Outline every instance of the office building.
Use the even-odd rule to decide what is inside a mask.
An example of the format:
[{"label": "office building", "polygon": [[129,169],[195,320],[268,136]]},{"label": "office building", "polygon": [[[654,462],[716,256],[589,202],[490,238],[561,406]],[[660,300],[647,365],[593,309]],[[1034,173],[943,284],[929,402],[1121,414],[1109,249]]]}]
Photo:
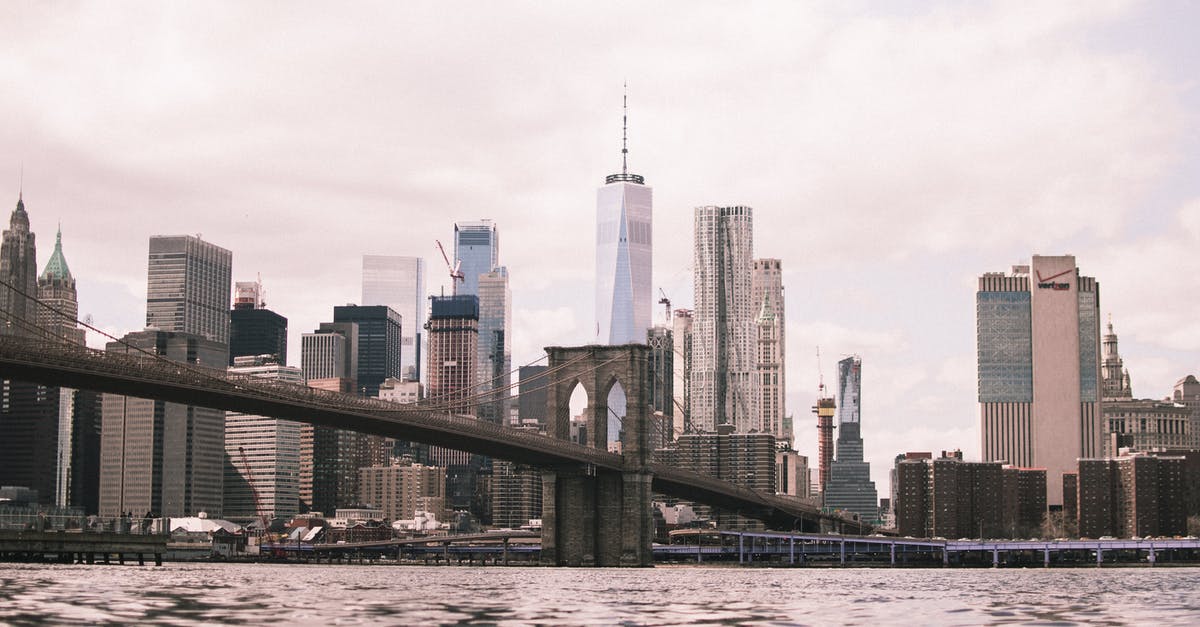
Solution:
[{"label": "office building", "polygon": [[474,415],[476,410],[477,376],[479,301],[477,296],[468,294],[446,297],[432,297],[431,302],[431,311],[427,329],[429,337],[428,396],[431,405],[446,408],[454,413]]},{"label": "office building", "polygon": [[[26,487],[36,491],[37,500],[46,504],[55,502],[58,472],[60,395],[55,388],[5,379],[0,382],[0,444],[0,486]],[[0,251],[0,279],[6,284],[0,287],[0,334],[59,340],[51,334],[57,329],[38,329],[37,322],[41,313],[35,299],[38,293],[35,235],[30,230],[22,194],[10,218],[10,227],[4,231]]]},{"label": "office building", "polygon": [[10,217],[10,227],[3,232],[3,239],[0,245],[0,276],[7,284],[0,287],[0,334],[10,335],[41,336],[33,325],[36,321],[38,313],[34,299],[38,292],[37,280],[36,237],[29,229],[29,219],[21,194],[16,206]]},{"label": "office building", "polygon": [[482,420],[495,424],[503,424],[507,418],[511,393],[512,345],[512,299],[507,268],[500,266],[478,275],[479,318],[478,322],[477,375],[478,387],[475,391],[479,398],[478,417]]},{"label": "office building", "polygon": [[[270,520],[276,518],[289,519],[299,514],[300,458],[300,423],[276,418],[232,412],[225,412],[225,448],[227,463],[225,468],[223,517],[231,521],[245,523],[263,516]],[[304,380],[300,368],[281,365],[269,357],[238,357],[229,373],[279,381],[304,386]]]},{"label": "office building", "polygon": [[542,518],[542,487],[541,474],[539,470],[519,466],[510,461],[494,460],[491,478],[491,515],[493,527],[518,529],[529,524],[531,520]]},{"label": "office building", "polygon": [[44,306],[37,307],[36,321],[39,328],[49,333],[49,338],[80,346],[85,345],[85,331],[78,326],[78,304],[76,282],[70,271],[62,249],[62,235],[60,227],[56,235],[55,248],[43,271],[37,278],[37,292],[38,298]]},{"label": "office building", "polygon": [[402,380],[388,377],[380,386],[378,397],[383,400],[400,404],[417,404],[423,396],[423,386],[417,380]]},{"label": "office building", "polygon": [[1200,382],[1192,375],[1188,375],[1175,383],[1171,399],[1177,404],[1187,407],[1190,413],[1189,427],[1190,439],[1189,449],[1200,450]]},{"label": "office building", "polygon": [[811,474],[807,456],[802,455],[791,449],[782,449],[776,451],[776,493],[808,499],[812,497],[812,489]]},{"label": "office building", "polygon": [[233,308],[230,312],[230,366],[239,357],[256,357],[268,354],[278,364],[287,364],[287,318],[266,308],[265,295],[261,280],[250,282],[236,282],[235,287]]},{"label": "office building", "polygon": [[463,276],[462,284],[458,286],[455,295],[479,295],[479,276],[490,272],[499,265],[498,249],[499,251],[498,230],[492,220],[484,219],[477,221],[455,222],[454,241],[454,255],[459,265],[459,270]]},{"label": "office building", "polygon": [[361,468],[359,484],[361,491],[359,501],[382,511],[384,520],[412,519],[417,511],[432,512],[441,517],[445,507],[445,468],[401,463],[384,466],[380,465]]},{"label": "office building", "polygon": [[[368,464],[363,458],[362,435],[328,426],[305,424],[301,426],[300,491],[301,510],[317,511],[327,514],[339,507],[346,507],[354,503],[358,493],[359,468]],[[310,387],[323,390],[358,395],[357,380],[359,330],[357,322],[320,323],[316,331],[302,335],[302,374]]]},{"label": "office building", "polygon": [[147,307],[147,328],[172,332],[189,333],[228,346],[232,255],[230,251],[194,236],[152,236],[149,243]]},{"label": "office building", "polygon": [[[61,507],[76,506],[91,514],[98,510],[98,484],[100,395],[91,391],[62,388],[42,388],[45,400],[51,407],[57,404],[57,415],[52,420],[57,428],[55,469],[56,475],[53,502]],[[37,308],[37,327],[48,332],[51,338],[80,346],[85,345],[85,331],[77,325],[78,307],[76,284],[62,249],[61,227],[57,233],[54,251],[37,281],[39,299],[43,305]],[[36,474],[44,477],[42,468]]]},{"label": "office building", "polygon": [[825,509],[848,511],[858,515],[860,520],[878,522],[879,504],[875,484],[870,479],[870,465],[863,459],[863,441],[861,434],[861,359],[853,355],[838,362],[838,393],[837,424],[838,432],[836,456],[829,468],[829,477],[824,486],[823,499]]},{"label": "office building", "polygon": [[675,352],[672,328],[661,325],[656,325],[646,331],[646,343],[650,348],[648,367],[649,380],[647,384],[652,410],[661,414],[667,422],[666,428],[670,433],[674,422],[673,418],[676,412],[673,386],[675,381],[674,374]]},{"label": "office building", "polygon": [[[222,516],[225,411],[105,393],[102,408],[99,511],[102,516],[116,516],[128,511],[138,515],[150,512],[167,517],[194,516],[203,511],[216,518]],[[145,351],[188,367],[226,368],[227,345],[192,334],[148,329],[131,333],[105,346],[108,353],[141,354]]]},{"label": "office building", "polygon": [[[479,298],[471,294],[460,294],[455,296],[432,298],[430,316],[427,325],[429,348],[428,379],[428,401],[430,405],[459,415],[476,415],[479,401],[476,359],[478,355]],[[485,460],[478,456],[461,451],[431,446],[428,453],[428,462],[446,468],[446,507],[455,510],[473,510],[477,517],[483,518],[477,499],[478,475],[485,465]]]},{"label": "office building", "polygon": [[402,378],[413,380],[422,380],[422,363],[424,356],[424,330],[426,310],[426,271],[424,259],[410,256],[364,255],[362,261],[362,285],[361,304],[368,306],[379,305],[388,306],[399,314],[402,328],[401,357]]},{"label": "office building", "polygon": [[684,309],[676,309],[673,313],[672,321],[673,357],[673,379],[672,390],[674,399],[672,403],[676,409],[673,422],[673,432],[679,434],[691,431],[690,410],[690,381],[692,354],[692,310]]},{"label": "office building", "polygon": [[1183,456],[1155,455],[1141,453],[1113,458],[1079,459],[1077,469],[1077,523],[1079,536],[1096,538],[1106,536],[1122,538],[1187,535],[1187,508],[1185,498],[1185,460]]},{"label": "office building", "polygon": [[1191,448],[1193,438],[1192,427],[1193,410],[1186,405],[1172,400],[1134,399],[1128,370],[1124,368],[1118,349],[1118,339],[1110,319],[1103,340],[1102,385],[1104,396],[1102,409],[1104,430],[1101,443],[1102,454],[1107,457],[1117,457],[1120,447],[1130,447],[1140,450],[1183,450]]},{"label": "office building", "polygon": [[695,307],[692,324],[692,354],[689,390],[692,428],[710,432],[723,423],[733,425],[739,432],[748,432],[758,427],[757,393],[753,378],[755,372],[756,304],[751,299],[752,209],[744,206],[722,207],[706,206],[695,209],[695,234],[694,281]]},{"label": "office building", "polygon": [[621,173],[606,176],[604,185],[597,190],[595,275],[596,343],[614,345],[641,342],[651,324],[652,292],[652,247],[653,235],[652,188],[645,185],[643,176],[628,172],[627,145],[623,139]]},{"label": "office building", "polygon": [[[347,507],[355,503],[358,495],[359,468],[366,465],[360,459],[359,434],[328,426],[303,423],[300,429],[300,463],[299,506],[302,512],[319,512],[326,515],[340,507]],[[307,385],[315,389],[349,394],[354,392],[354,380],[335,377],[322,379],[307,379]]]},{"label": "office building", "polygon": [[357,352],[356,381],[360,394],[367,397],[377,397],[380,384],[387,378],[400,378],[402,374],[401,352],[402,344],[402,321],[399,314],[388,306],[363,306],[347,305],[334,307],[334,323],[354,323],[357,327]]},{"label": "office building", "polygon": [[1063,503],[1061,475],[1074,469],[1076,459],[1095,457],[1100,453],[1102,428],[1099,314],[1099,286],[1096,279],[1080,275],[1073,256],[1033,256],[1031,266],[1015,266],[1010,274],[988,273],[979,278],[977,295],[978,397],[980,405],[983,460],[1005,461],[1017,466],[1046,468],[1048,479],[1048,504],[1055,507]]},{"label": "office building", "polygon": [[760,431],[772,433],[779,442],[793,443],[793,427],[786,408],[786,324],[781,259],[755,259],[752,263],[751,294],[752,301],[758,309],[756,317],[756,378],[759,388]]},{"label": "office building", "polygon": [[519,385],[518,414],[521,425],[531,424],[544,427],[547,420],[548,387],[550,380],[545,374],[548,366],[521,366],[518,371]]}]

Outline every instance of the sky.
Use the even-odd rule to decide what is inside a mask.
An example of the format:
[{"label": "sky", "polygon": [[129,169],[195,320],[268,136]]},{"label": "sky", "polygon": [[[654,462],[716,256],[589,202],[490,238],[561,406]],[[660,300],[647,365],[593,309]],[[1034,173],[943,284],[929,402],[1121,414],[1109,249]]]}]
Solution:
[{"label": "sky", "polygon": [[299,335],[332,318],[332,306],[359,301],[364,253],[425,256],[431,294],[450,284],[434,240],[451,241],[454,221],[492,218],[500,231],[500,262],[509,268],[514,304],[514,366],[537,360],[543,346],[586,344],[593,331],[595,189],[620,166],[622,84],[629,84],[629,166],[654,189],[654,291],[667,293],[674,307],[692,306],[692,210],[701,204],[753,206],[755,256],[783,259],[787,326],[787,410],[796,420],[796,448],[816,460],[816,422],[810,412],[822,373],[832,387],[841,356],[861,355],[864,447],[881,497],[896,453],[957,449],[978,460],[980,439],[975,380],[974,294],[978,275],[1027,262],[1033,254],[1075,254],[1083,274],[1098,277],[1103,315],[1111,315],[1137,397],[1164,398],[1177,379],[1200,370],[1200,88],[1199,4],[1184,2],[727,2],[403,2],[62,3],[17,0],[0,4],[0,196],[23,194],[44,266],[61,223],[65,256],[78,283],[81,313],[115,336],[144,327],[148,237],[192,233],[233,251],[235,282],[262,277],[269,307],[289,318],[290,362],[299,365]]}]

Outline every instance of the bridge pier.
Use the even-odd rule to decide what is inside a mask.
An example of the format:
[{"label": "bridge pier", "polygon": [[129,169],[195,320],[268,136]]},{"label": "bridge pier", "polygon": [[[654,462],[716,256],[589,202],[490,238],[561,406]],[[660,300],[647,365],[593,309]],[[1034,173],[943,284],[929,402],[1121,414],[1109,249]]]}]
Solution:
[{"label": "bridge pier", "polygon": [[581,386],[588,396],[584,429],[587,446],[605,451],[608,446],[608,395],[618,384],[626,396],[626,412],[621,422],[620,444],[623,462],[619,468],[603,468],[588,464],[543,470],[542,564],[566,566],[652,566],[653,515],[652,517],[649,427],[649,397],[647,387],[649,348],[643,344],[615,346],[547,347],[549,373],[553,373],[547,386],[548,436],[563,440],[570,440],[570,398],[575,386]]},{"label": "bridge pier", "polygon": [[641,472],[622,472],[582,469],[549,471],[542,472],[543,500],[541,560],[544,565],[577,566],[650,566],[654,563],[651,548],[653,534],[653,522],[650,498],[651,475]]}]

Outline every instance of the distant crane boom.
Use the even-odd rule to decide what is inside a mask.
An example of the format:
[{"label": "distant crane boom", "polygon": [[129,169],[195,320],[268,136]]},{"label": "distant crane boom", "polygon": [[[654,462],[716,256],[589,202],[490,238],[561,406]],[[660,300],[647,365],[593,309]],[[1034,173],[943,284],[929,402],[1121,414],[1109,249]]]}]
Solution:
[{"label": "distant crane boom", "polygon": [[435,240],[437,246],[446,264],[452,284],[452,295],[457,293],[458,283],[466,280],[460,269],[461,265],[461,260],[456,259],[453,265],[439,240]]}]

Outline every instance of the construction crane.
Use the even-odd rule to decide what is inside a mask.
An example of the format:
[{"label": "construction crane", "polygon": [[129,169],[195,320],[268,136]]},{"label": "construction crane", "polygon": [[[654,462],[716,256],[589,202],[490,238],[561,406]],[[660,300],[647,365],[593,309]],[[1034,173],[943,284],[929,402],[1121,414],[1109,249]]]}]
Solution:
[{"label": "construction crane", "polygon": [[662,297],[657,303],[665,306],[666,325],[670,326],[672,321],[671,318],[671,301],[660,286],[659,290]]},{"label": "construction crane", "polygon": [[257,488],[252,477],[251,468],[245,450],[243,446],[239,446],[238,449],[243,467],[243,472],[246,482],[249,487],[253,500],[256,514],[261,524],[262,533],[266,533],[269,526],[269,522],[261,504]]},{"label": "construction crane", "polygon": [[823,370],[821,366],[819,346],[816,353],[819,379],[817,404],[812,407],[813,413],[817,415],[818,443],[818,482],[823,499],[828,481],[834,449],[833,440],[833,432],[835,428],[833,421],[836,409],[836,403],[834,399],[826,394],[825,385],[823,381]]},{"label": "construction crane", "polygon": [[456,295],[458,283],[466,280],[460,269],[462,260],[458,259],[452,264],[442,245],[439,240],[435,240],[438,248],[446,264],[452,284],[452,295]]}]

